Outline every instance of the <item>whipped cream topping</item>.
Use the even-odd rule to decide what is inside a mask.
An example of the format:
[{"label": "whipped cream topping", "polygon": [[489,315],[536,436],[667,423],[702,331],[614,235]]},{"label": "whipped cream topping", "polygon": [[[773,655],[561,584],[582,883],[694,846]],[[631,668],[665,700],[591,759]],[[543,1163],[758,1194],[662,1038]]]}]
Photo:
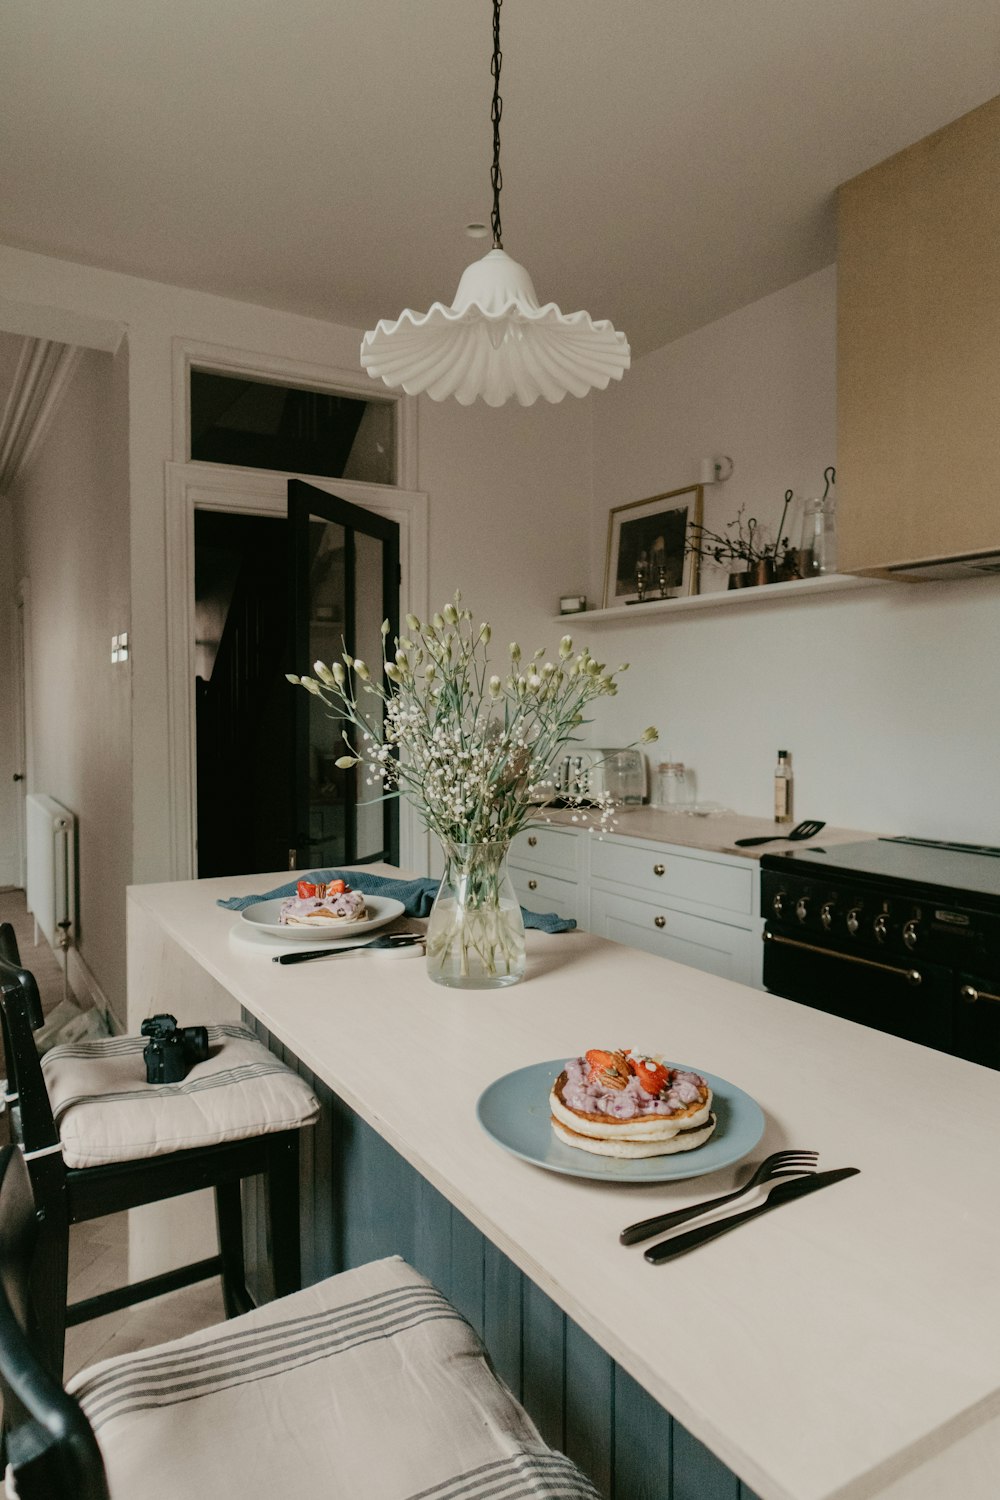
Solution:
[{"label": "whipped cream topping", "polygon": [[338,895],[305,897],[291,896],[282,901],[279,913],[279,924],[287,924],[291,921],[302,922],[320,922],[324,919],[334,921],[358,921],[366,916],[365,898],[360,892],[347,891]]},{"label": "whipped cream topping", "polygon": [[634,1075],[623,1090],[610,1089],[591,1076],[590,1065],[583,1056],[566,1061],[565,1068],[567,1080],[562,1094],[567,1107],[586,1113],[602,1114],[619,1119],[632,1119],[638,1117],[669,1117],[706,1098],[707,1085],[701,1075],[688,1071],[672,1071],[670,1086],[658,1096],[648,1095]]}]

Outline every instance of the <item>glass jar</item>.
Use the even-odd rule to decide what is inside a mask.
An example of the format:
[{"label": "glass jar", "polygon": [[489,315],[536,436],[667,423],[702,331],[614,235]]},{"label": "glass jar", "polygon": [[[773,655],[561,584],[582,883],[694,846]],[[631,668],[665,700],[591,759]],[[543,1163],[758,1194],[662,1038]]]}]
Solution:
[{"label": "glass jar", "polygon": [[805,501],[804,506],[799,556],[799,569],[801,577],[809,577],[836,571],[836,546],[834,497],[829,495],[826,499],[814,498]]},{"label": "glass jar", "polygon": [[657,783],[657,806],[665,810],[679,809],[690,805],[692,798],[691,787],[686,775],[684,764],[679,762],[663,762],[658,766]]}]

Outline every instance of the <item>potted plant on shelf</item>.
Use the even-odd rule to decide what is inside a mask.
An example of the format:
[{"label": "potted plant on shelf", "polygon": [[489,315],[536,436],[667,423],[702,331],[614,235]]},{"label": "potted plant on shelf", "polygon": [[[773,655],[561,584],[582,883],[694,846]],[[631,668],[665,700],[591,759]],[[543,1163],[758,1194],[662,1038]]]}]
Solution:
[{"label": "potted plant on shelf", "polygon": [[754,516],[745,517],[745,505],[740,507],[735,518],[726,524],[723,533],[714,532],[697,523],[690,528],[687,550],[696,553],[701,558],[729,568],[729,588],[766,584],[799,577],[798,552],[792,545],[784,529],[789,507],[794,497],[791,489],[785,491],[784,504],[775,538],[770,540],[769,535]]}]

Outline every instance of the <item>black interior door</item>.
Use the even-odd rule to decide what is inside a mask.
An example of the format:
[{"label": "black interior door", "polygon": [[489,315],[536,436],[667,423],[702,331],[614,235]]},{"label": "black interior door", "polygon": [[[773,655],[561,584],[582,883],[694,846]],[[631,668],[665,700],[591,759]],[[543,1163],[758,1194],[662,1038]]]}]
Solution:
[{"label": "black interior door", "polygon": [[[314,661],[337,662],[344,651],[370,665],[373,677],[382,677],[382,621],[388,619],[391,639],[399,633],[399,524],[297,480],[288,483],[291,580],[290,672],[311,675]],[[364,765],[343,771],[334,762],[346,752],[342,734],[347,729],[352,745],[357,739],[347,721],[337,720],[320,700],[296,689],[291,780],[294,806],[289,846],[289,868],[322,868],[379,859],[399,863],[398,801],[381,799],[380,787],[366,785]]]}]

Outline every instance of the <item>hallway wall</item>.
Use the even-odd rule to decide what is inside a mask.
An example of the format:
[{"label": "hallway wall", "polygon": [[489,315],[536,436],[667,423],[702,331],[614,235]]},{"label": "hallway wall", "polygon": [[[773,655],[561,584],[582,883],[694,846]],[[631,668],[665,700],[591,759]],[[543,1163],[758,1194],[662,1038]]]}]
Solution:
[{"label": "hallway wall", "polygon": [[128,444],[128,352],[124,344],[117,355],[86,352],[35,456],[8,496],[13,533],[10,565],[17,579],[27,578],[30,588],[28,663],[30,702],[28,789],[50,794],[78,818],[79,904],[76,950],[70,957],[73,989],[109,1003],[120,1019],[125,1014],[124,894],[131,870],[131,664],[111,664],[111,637],[130,630]]}]

